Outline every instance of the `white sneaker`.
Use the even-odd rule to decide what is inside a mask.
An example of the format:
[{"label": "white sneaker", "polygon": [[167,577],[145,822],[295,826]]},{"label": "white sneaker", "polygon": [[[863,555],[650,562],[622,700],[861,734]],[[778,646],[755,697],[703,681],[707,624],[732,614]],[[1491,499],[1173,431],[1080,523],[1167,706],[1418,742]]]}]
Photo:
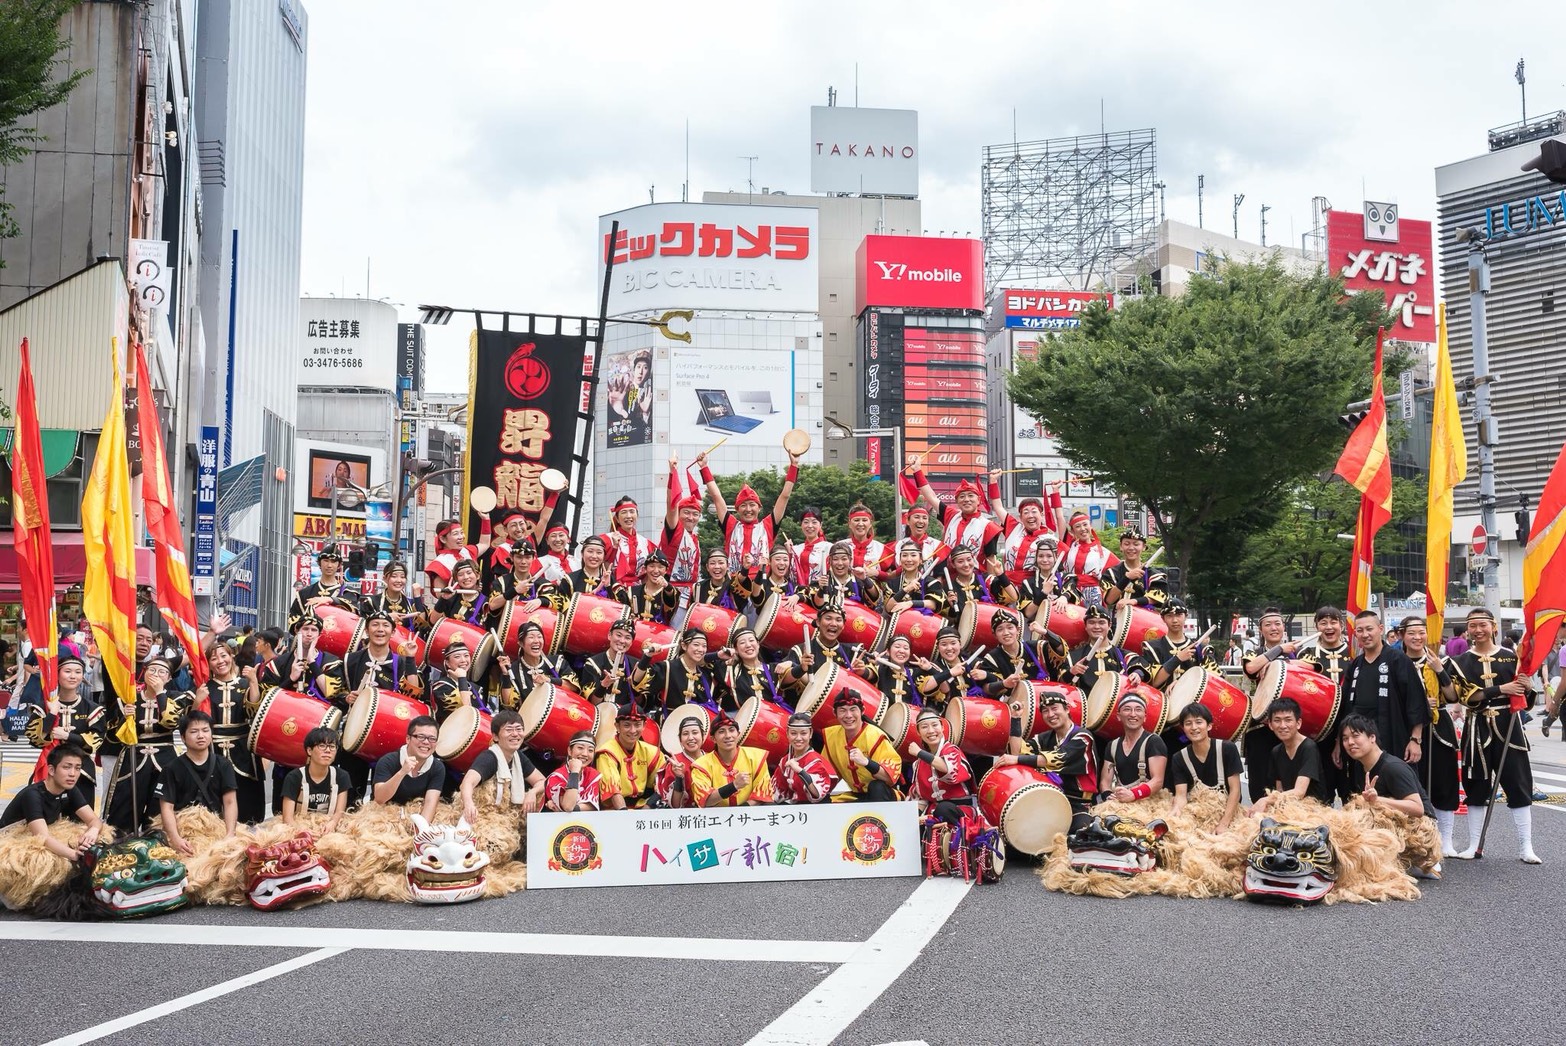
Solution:
[{"label": "white sneaker", "polygon": [[1448,858],[1461,857],[1460,852],[1452,845],[1449,844],[1442,847],[1442,856]]},{"label": "white sneaker", "polygon": [[1542,859],[1538,857],[1531,847],[1527,847],[1520,854],[1520,859],[1523,863],[1533,865],[1543,865]]},{"label": "white sneaker", "polygon": [[1463,860],[1472,860],[1478,858],[1478,852],[1476,844],[1465,850],[1452,854],[1453,857]]}]

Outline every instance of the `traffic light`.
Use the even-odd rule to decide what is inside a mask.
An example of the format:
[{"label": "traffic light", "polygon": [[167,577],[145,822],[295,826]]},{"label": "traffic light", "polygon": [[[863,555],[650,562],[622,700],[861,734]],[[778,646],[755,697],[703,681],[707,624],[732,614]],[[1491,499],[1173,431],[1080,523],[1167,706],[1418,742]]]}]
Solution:
[{"label": "traffic light", "polygon": [[1554,139],[1546,139],[1541,144],[1541,151],[1538,157],[1523,164],[1521,169],[1525,171],[1537,171],[1551,181],[1558,183],[1566,183],[1566,142]]},{"label": "traffic light", "polygon": [[378,565],[380,553],[380,547],[378,542],[374,541],[368,541],[364,544],[363,551],[363,555],[367,569],[374,570]]},{"label": "traffic light", "polygon": [[356,546],[350,550],[347,559],[347,576],[358,578],[363,576],[365,572],[365,549]]},{"label": "traffic light", "polygon": [[1517,541],[1525,546],[1529,539],[1531,528],[1529,511],[1526,504],[1516,510],[1514,514],[1517,530]]},{"label": "traffic light", "polygon": [[1342,424],[1351,431],[1355,430],[1368,414],[1368,408],[1356,411],[1353,411],[1339,415],[1339,419]]}]

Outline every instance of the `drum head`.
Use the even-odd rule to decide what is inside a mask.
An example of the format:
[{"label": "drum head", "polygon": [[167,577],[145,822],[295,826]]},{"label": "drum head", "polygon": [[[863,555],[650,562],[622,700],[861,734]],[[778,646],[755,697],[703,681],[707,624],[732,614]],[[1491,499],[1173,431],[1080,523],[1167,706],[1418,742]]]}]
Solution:
[{"label": "drum head", "polygon": [[743,745],[751,729],[755,726],[763,706],[764,699],[759,696],[753,696],[744,702],[734,716]]},{"label": "drum head", "polygon": [[1181,714],[1185,708],[1199,699],[1205,688],[1207,680],[1211,673],[1206,668],[1194,667],[1187,670],[1173,683],[1168,687],[1165,696],[1165,718],[1166,726],[1178,726]]},{"label": "drum head", "polygon": [[666,753],[672,756],[680,754],[683,750],[679,740],[679,729],[682,722],[691,717],[699,719],[702,725],[703,742],[705,748],[713,715],[706,707],[692,703],[678,706],[670,711],[664,721],[660,732],[662,745]]},{"label": "drum head", "polygon": [[1266,710],[1272,702],[1283,693],[1288,665],[1287,661],[1281,658],[1268,665],[1250,697],[1250,708],[1252,720],[1258,723],[1264,721]]},{"label": "drum head", "polygon": [[966,714],[963,697],[954,697],[948,701],[943,714],[947,724],[946,734],[953,743],[961,747],[966,725]]},{"label": "drum head", "polygon": [[497,496],[493,489],[487,486],[480,485],[472,488],[469,495],[469,506],[477,513],[481,515],[489,513],[497,506]]},{"label": "drum head", "polygon": [[838,671],[837,664],[826,664],[815,670],[805,687],[796,706],[796,711],[813,717],[833,688]]},{"label": "drum head", "polygon": [[913,707],[903,702],[898,702],[889,705],[884,712],[879,727],[895,747],[900,756],[905,756],[908,742],[918,739],[913,731]]},{"label": "drum head", "polygon": [[1123,648],[1130,634],[1133,622],[1133,608],[1128,605],[1122,605],[1117,607],[1109,636],[1109,641],[1113,646]]},{"label": "drum head", "polygon": [[606,700],[596,705],[594,727],[595,743],[598,748],[602,748],[615,739],[616,735],[616,719],[617,707],[613,701]]},{"label": "drum head", "polygon": [[565,473],[557,469],[550,468],[542,471],[539,477],[540,484],[546,491],[555,492],[564,491],[568,485],[568,480]]},{"label": "drum head", "polygon": [[485,634],[472,654],[470,677],[476,680],[482,678],[488,670],[491,660],[497,655],[497,644],[494,632]]},{"label": "drum head", "polygon": [[1127,678],[1118,674],[1104,673],[1098,676],[1091,691],[1088,695],[1083,711],[1083,726],[1089,730],[1096,730],[1102,727],[1114,713],[1116,705],[1126,689]]},{"label": "drum head", "polygon": [[555,701],[556,689],[552,683],[543,683],[533,688],[522,702],[518,710],[524,727],[524,741],[530,741],[539,731],[546,721]]},{"label": "drum head", "polygon": [[1064,794],[1050,782],[1039,781],[1025,785],[1012,795],[1002,808],[1000,829],[1007,843],[1023,853],[1034,855],[1046,853],[1052,848],[1056,835],[1068,832],[1071,822],[1071,806]]},{"label": "drum head", "polygon": [[977,627],[978,603],[969,601],[964,607],[960,615],[957,627],[961,644],[964,649],[968,647],[974,636]]},{"label": "drum head", "polygon": [[811,448],[811,438],[808,432],[802,429],[795,428],[786,431],[782,438],[782,445],[786,452],[797,456],[805,454]]},{"label": "drum head", "polygon": [[364,693],[353,701],[345,717],[342,735],[342,747],[349,752],[357,752],[367,739],[379,700],[379,691],[373,691]]},{"label": "drum head", "polygon": [[251,719],[247,737],[247,746],[254,751],[259,737],[262,725],[276,698],[277,694],[283,689],[279,687],[267,687],[262,690],[261,698]]},{"label": "drum head", "polygon": [[780,596],[774,594],[767,599],[759,610],[754,629],[759,641],[765,639],[777,616],[782,600]]},{"label": "drum head", "polygon": [[453,711],[440,726],[437,739],[436,754],[441,759],[450,759],[463,751],[477,733],[480,721],[480,714],[478,709],[470,705],[464,705]]}]

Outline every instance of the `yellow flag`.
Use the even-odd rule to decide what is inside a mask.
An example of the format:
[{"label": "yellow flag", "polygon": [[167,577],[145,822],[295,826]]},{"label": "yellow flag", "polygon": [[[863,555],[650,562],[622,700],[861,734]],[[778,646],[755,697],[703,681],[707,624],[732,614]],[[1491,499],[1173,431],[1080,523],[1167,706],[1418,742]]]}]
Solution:
[{"label": "yellow flag", "polygon": [[[131,703],[135,697],[135,520],[131,493],[123,399],[124,384],[117,339],[111,339],[114,378],[109,403],[82,506],[83,541],[87,568],[83,584],[83,614],[89,620],[114,692],[122,702]],[[135,745],[137,738],[134,717],[129,717],[115,734],[122,743]]]},{"label": "yellow flag", "polygon": [[1439,305],[1437,356],[1433,390],[1434,396],[1429,468],[1427,526],[1427,634],[1433,647],[1438,650],[1443,632],[1453,521],[1453,491],[1466,477],[1468,464],[1465,435],[1457,398],[1448,345],[1445,306]]}]

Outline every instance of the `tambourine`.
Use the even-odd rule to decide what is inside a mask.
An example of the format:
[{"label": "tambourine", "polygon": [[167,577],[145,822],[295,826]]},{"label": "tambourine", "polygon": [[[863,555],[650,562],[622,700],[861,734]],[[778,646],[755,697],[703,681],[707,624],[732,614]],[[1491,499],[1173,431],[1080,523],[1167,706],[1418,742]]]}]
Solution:
[{"label": "tambourine", "polygon": [[473,487],[469,494],[469,504],[472,510],[480,515],[486,515],[494,509],[497,503],[497,497],[494,490],[487,486],[480,485]]},{"label": "tambourine", "polygon": [[809,433],[802,429],[795,428],[787,431],[782,438],[782,447],[790,454],[800,456],[809,451],[812,442]]},{"label": "tambourine", "polygon": [[550,468],[543,470],[539,477],[540,484],[546,491],[555,492],[564,491],[568,485],[568,478],[563,472],[557,469]]}]

